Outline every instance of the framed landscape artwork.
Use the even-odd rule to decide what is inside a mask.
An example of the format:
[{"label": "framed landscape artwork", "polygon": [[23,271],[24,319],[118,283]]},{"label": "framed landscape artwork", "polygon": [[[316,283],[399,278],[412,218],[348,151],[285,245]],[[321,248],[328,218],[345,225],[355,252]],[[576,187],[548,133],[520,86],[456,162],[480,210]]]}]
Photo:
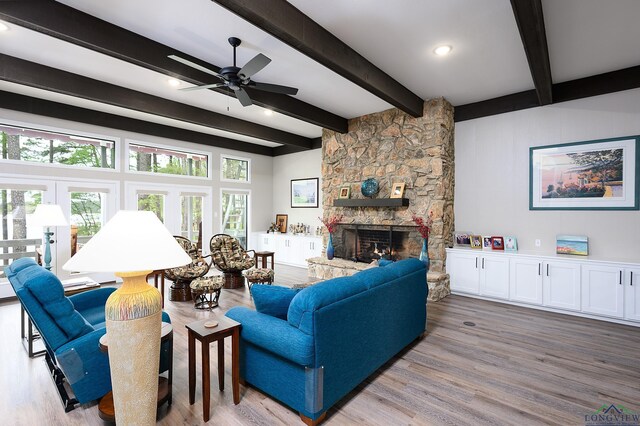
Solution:
[{"label": "framed landscape artwork", "polygon": [[530,148],[530,186],[529,191],[530,201],[529,210],[636,210],[640,208],[638,192],[640,185],[640,136],[627,137],[536,147]]},{"label": "framed landscape artwork", "polygon": [[305,179],[295,179],[291,180],[291,208],[318,208],[318,188],[319,178],[307,178]]}]

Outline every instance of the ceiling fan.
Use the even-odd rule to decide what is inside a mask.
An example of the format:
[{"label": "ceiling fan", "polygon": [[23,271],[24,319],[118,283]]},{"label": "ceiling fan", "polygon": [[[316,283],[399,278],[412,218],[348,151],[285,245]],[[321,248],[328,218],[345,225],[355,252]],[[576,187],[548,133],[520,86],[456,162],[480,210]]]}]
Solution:
[{"label": "ceiling fan", "polygon": [[273,84],[255,82],[250,78],[269,64],[271,59],[260,53],[253,58],[241,68],[236,66],[236,48],[241,44],[241,40],[235,37],[231,37],[227,40],[233,48],[233,66],[222,67],[219,72],[215,72],[188,60],[175,55],[168,55],[169,58],[206,73],[214,76],[223,81],[219,83],[208,84],[180,89],[183,91],[188,91],[221,87],[226,87],[233,91],[236,97],[244,107],[252,105],[252,101],[248,94],[244,89],[246,87],[269,92],[291,95],[297,95],[298,89],[296,88]]}]

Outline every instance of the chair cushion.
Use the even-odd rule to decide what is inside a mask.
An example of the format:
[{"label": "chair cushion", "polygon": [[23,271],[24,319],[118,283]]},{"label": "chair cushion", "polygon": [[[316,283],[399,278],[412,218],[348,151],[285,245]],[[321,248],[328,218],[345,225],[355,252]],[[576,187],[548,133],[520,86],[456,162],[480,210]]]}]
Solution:
[{"label": "chair cushion", "polygon": [[64,295],[64,290],[60,281],[54,274],[39,267],[35,266],[30,268],[26,268],[19,273],[26,287],[40,303],[51,317],[70,339],[73,339],[91,332],[95,330],[74,307],[73,303]]},{"label": "chair cushion", "polygon": [[264,268],[255,268],[247,270],[244,274],[248,280],[257,281],[273,281],[274,276],[274,272],[272,269]]},{"label": "chair cushion", "polygon": [[189,287],[194,290],[217,290],[223,287],[224,282],[222,276],[212,276],[210,277],[206,277],[198,278],[192,281]]},{"label": "chair cushion", "polygon": [[282,319],[286,319],[290,303],[300,290],[279,286],[275,286],[253,285],[251,291],[256,309],[258,312]]},{"label": "chair cushion", "polygon": [[255,265],[255,260],[246,253],[239,241],[235,238],[225,234],[220,234],[213,237],[210,242],[210,249],[213,263],[222,271],[237,270],[243,270],[251,268]]}]

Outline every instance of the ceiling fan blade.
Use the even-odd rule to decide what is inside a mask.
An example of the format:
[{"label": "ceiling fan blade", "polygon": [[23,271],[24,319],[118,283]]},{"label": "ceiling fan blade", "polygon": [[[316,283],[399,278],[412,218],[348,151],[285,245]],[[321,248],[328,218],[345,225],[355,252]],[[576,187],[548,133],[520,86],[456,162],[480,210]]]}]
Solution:
[{"label": "ceiling fan blade", "polygon": [[244,89],[240,88],[234,92],[236,97],[244,107],[252,105],[252,101],[249,96],[247,92]]},{"label": "ceiling fan blade", "polygon": [[181,91],[187,92],[190,91],[213,88],[222,87],[226,85],[225,83],[217,83],[213,84],[209,84],[205,85],[188,87],[179,89]]},{"label": "ceiling fan blade", "polygon": [[223,78],[221,74],[218,73],[208,69],[193,62],[175,55],[169,55],[168,58],[169,58],[176,61],[193,68],[217,77],[219,78]]},{"label": "ceiling fan blade", "polygon": [[249,78],[261,70],[268,65],[271,61],[271,59],[264,55],[260,53],[257,55],[248,62],[245,65],[237,74],[242,78]]},{"label": "ceiling fan blade", "polygon": [[276,93],[292,95],[296,95],[299,89],[295,88],[286,86],[264,83],[252,82],[248,83],[248,87],[254,88],[258,90],[266,91]]}]

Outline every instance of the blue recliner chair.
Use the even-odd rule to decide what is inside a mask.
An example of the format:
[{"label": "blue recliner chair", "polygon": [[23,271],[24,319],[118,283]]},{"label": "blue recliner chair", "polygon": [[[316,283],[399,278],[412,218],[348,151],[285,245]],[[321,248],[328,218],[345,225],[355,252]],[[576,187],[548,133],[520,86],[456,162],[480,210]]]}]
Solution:
[{"label": "blue recliner chair", "polygon": [[[99,347],[99,339],[106,333],[105,314],[105,302],[115,288],[102,288],[66,297],[61,282],[54,274],[40,266],[32,258],[20,258],[5,268],[5,272],[20,302],[40,334],[46,348],[45,359],[67,412],[75,408],[78,403],[83,404],[100,398],[112,390],[108,354],[101,351]],[[167,371],[171,360],[168,355],[172,341],[163,342],[161,349],[160,372]],[[64,386],[65,381],[69,384],[75,397],[70,398]],[[162,318],[163,322],[170,322],[169,315],[163,311]]]}]

